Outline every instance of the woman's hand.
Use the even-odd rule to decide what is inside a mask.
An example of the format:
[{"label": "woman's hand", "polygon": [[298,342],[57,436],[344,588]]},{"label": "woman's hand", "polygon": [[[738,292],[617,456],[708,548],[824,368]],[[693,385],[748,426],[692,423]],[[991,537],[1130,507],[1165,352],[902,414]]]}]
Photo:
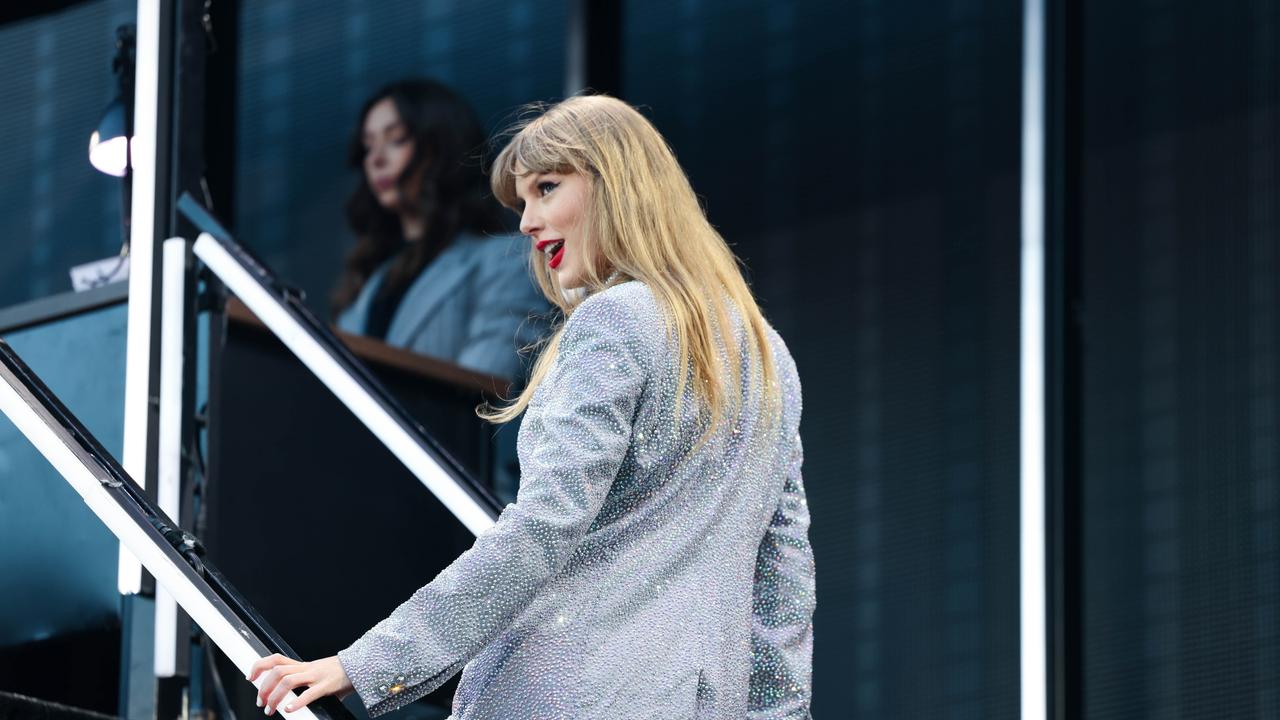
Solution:
[{"label": "woman's hand", "polygon": [[253,663],[247,678],[251,683],[261,676],[257,698],[259,707],[264,707],[264,713],[270,716],[289,692],[304,686],[308,688],[283,708],[287,713],[303,708],[317,698],[332,694],[342,699],[355,689],[336,655],[311,662],[302,662],[276,653]]}]

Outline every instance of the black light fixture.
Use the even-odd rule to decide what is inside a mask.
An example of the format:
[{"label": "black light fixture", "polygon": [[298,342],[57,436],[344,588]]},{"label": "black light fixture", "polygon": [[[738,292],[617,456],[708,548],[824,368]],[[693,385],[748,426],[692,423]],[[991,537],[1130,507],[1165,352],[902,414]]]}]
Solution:
[{"label": "black light fixture", "polygon": [[135,27],[131,25],[122,25],[117,30],[116,55],[113,61],[113,70],[117,76],[119,89],[117,95],[107,107],[97,127],[90,136],[89,159],[92,165],[101,172],[118,177],[126,177],[131,167],[131,155],[134,73]]}]

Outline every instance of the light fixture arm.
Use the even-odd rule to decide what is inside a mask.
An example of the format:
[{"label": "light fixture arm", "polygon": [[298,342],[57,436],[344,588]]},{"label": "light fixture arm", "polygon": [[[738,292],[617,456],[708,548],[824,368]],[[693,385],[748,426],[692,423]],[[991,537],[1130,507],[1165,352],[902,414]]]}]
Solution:
[{"label": "light fixture arm", "polygon": [[118,91],[118,98],[123,107],[124,123],[124,131],[126,140],[125,169],[121,187],[121,234],[122,242],[120,253],[122,257],[128,256],[131,236],[132,174],[132,147],[133,137],[136,36],[136,27],[132,24],[125,24],[118,27],[116,33],[116,54],[113,60],[113,72],[117,75]]}]

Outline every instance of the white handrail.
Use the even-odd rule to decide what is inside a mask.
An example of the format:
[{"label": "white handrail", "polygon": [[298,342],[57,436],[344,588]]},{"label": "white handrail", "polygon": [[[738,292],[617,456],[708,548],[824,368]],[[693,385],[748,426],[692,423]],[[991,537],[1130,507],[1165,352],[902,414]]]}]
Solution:
[{"label": "white handrail", "polygon": [[[117,494],[111,493],[110,486],[118,483],[94,457],[82,448],[68,430],[62,426],[7,367],[0,367],[0,409],[76,491],[88,506],[120,542],[155,578],[239,670],[247,676],[252,664],[268,653],[266,645],[238,620],[216,593],[139,513],[131,514]],[[280,712],[287,718],[318,720],[310,708],[306,707],[293,712]],[[281,705],[297,699],[291,691]]]}]

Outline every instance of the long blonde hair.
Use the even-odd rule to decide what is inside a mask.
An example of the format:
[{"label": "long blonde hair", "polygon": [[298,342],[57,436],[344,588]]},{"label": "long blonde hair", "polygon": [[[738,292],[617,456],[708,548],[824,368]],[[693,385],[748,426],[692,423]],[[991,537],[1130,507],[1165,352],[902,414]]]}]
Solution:
[{"label": "long blonde hair", "polygon": [[[766,323],[730,248],[708,221],[675,155],[653,125],[631,106],[610,96],[575,96],[548,107],[534,106],[541,113],[517,123],[511,130],[512,139],[494,160],[490,177],[493,193],[505,207],[518,209],[517,178],[533,173],[577,173],[589,181],[581,228],[581,253],[595,262],[583,263],[587,294],[632,279],[644,282],[664,309],[684,372],[678,373],[677,399],[682,398],[687,380],[692,377],[709,419],[704,439],[739,405],[740,359],[734,357],[729,305],[737,309],[747,332],[751,382],[761,383],[767,418],[779,407],[777,384]],[[553,364],[563,330],[562,324],[546,343],[521,394],[504,408],[480,408],[480,416],[493,422],[506,422],[518,417]],[[566,320],[585,296],[564,292],[539,252],[531,249],[530,264],[535,278],[548,300],[560,307]],[[720,358],[720,342],[729,355],[727,363]]]}]

